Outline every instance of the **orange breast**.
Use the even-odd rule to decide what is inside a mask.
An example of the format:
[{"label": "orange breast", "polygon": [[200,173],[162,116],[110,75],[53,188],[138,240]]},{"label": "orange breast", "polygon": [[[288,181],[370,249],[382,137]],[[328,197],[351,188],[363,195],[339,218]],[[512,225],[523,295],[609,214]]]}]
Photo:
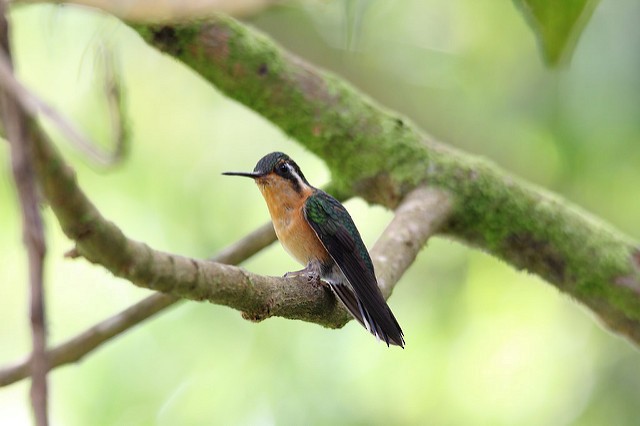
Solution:
[{"label": "orange breast", "polygon": [[287,252],[302,265],[306,265],[310,260],[315,259],[322,261],[328,260],[329,255],[311,227],[305,219],[303,209],[305,200],[308,194],[295,194],[295,196],[287,196],[288,192],[275,190],[272,186],[260,187],[268,207],[277,237]]},{"label": "orange breast", "polygon": [[272,218],[275,230],[279,240],[287,252],[300,263],[305,265],[314,258],[323,261],[328,257],[328,254],[313,230],[305,220],[302,207],[287,211],[283,214],[274,217],[272,212]]}]

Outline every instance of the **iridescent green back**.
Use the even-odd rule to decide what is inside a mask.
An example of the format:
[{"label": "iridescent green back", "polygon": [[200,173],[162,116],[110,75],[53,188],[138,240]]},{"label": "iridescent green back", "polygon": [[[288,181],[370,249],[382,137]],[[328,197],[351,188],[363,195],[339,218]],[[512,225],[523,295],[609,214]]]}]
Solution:
[{"label": "iridescent green back", "polygon": [[325,245],[331,256],[334,257],[339,253],[332,253],[332,248],[331,244],[327,244],[327,238],[337,238],[341,244],[343,249],[349,249],[355,252],[364,265],[371,273],[375,277],[373,265],[366,247],[363,242],[358,230],[348,212],[342,204],[330,195],[320,190],[318,190],[306,200],[305,209],[307,219]]}]

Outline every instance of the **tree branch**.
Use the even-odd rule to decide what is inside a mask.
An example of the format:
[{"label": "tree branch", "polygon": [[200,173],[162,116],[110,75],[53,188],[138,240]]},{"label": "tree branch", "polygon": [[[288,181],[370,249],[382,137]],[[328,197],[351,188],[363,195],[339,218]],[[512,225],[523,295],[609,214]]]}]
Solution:
[{"label": "tree branch", "polygon": [[394,286],[413,262],[421,248],[425,246],[429,237],[435,234],[446,221],[451,211],[452,205],[450,196],[440,190],[427,187],[419,187],[407,195],[396,211],[394,217],[383,233],[376,242],[370,253],[372,260],[375,264],[378,283],[385,298],[389,297]]},{"label": "tree branch", "polygon": [[[159,293],[155,293],[107,319],[93,326],[74,337],[47,351],[48,369],[50,370],[63,365],[78,362],[88,354],[112,339],[178,302],[183,300],[175,296]],[[271,224],[267,224],[226,248],[210,260],[223,263],[238,264],[245,260],[275,241],[275,234]],[[14,365],[0,369],[0,387],[9,385],[30,376],[30,359],[27,358]]]},{"label": "tree branch", "polygon": [[43,190],[66,235],[76,242],[76,252],[90,261],[104,266],[115,275],[128,280],[139,286],[193,300],[204,300],[232,307],[247,313],[251,318],[258,319],[274,315],[297,319],[301,319],[335,327],[344,323],[344,315],[331,296],[322,289],[304,285],[301,280],[294,280],[260,276],[239,268],[210,261],[191,259],[176,255],[153,250],[143,243],[128,239],[116,225],[104,219],[77,186],[74,174],[45,138],[41,136],[36,143],[36,167]]},{"label": "tree branch", "polygon": [[[46,326],[43,284],[43,274],[46,246],[39,206],[36,182],[32,163],[33,149],[28,117],[9,93],[7,86],[2,84],[0,94],[0,105],[3,125],[11,148],[12,170],[21,206],[23,227],[23,239],[27,250],[29,271],[30,309],[30,321],[32,333],[31,372],[32,381],[30,394],[36,426],[44,426],[48,425],[47,404],[47,371],[46,344]],[[0,55],[7,57],[6,63],[11,67],[11,54],[9,36],[9,25],[5,15],[5,5],[3,1],[0,5]]]},{"label": "tree branch", "polygon": [[284,51],[265,36],[229,18],[219,17],[210,22],[170,26],[133,26],[147,42],[181,61],[226,94],[251,108],[271,121],[327,162],[337,191],[343,195],[357,194],[371,202],[394,208],[412,188],[428,183],[450,193],[453,198],[453,211],[443,230],[450,235],[470,245],[482,248],[518,268],[537,274],[591,308],[611,329],[640,343],[640,250],[637,242],[557,197],[507,174],[488,162],[459,152],[433,141],[399,114],[386,111],[348,84],[331,74],[317,70],[302,60]]},{"label": "tree branch", "polygon": [[177,58],[225,93],[260,113],[326,160],[331,171],[335,189],[340,196],[359,194],[369,201],[392,207],[410,190],[425,183],[442,188],[453,196],[453,211],[442,231],[470,245],[480,247],[518,268],[535,273],[590,307],[612,329],[640,343],[640,250],[636,241],[555,196],[512,177],[484,160],[464,154],[433,141],[400,115],[383,110],[365,96],[335,76],[315,69],[301,60],[285,52],[266,37],[229,18],[220,17],[212,22],[175,26],[133,26],[149,43]]},{"label": "tree branch", "polygon": [[[349,317],[326,289],[308,285],[303,278],[290,279],[260,276],[239,268],[214,262],[193,259],[153,250],[145,244],[127,238],[115,224],[105,220],[77,185],[73,171],[65,163],[41,132],[35,143],[36,168],[43,191],[67,236],[76,242],[76,252],[90,261],[102,265],[115,275],[126,279],[139,286],[193,300],[204,300],[228,306],[245,312],[247,317],[256,320],[277,316],[314,322],[329,327],[341,327]],[[432,226],[427,220],[424,224],[416,226]]]},{"label": "tree branch", "polygon": [[[378,272],[378,281],[385,298],[389,297],[395,284],[414,260],[417,254],[430,236],[434,234],[447,217],[451,206],[447,196],[440,191],[428,188],[418,188],[410,194],[397,210],[394,217],[371,251],[371,256]],[[49,369],[78,361],[101,345],[182,299],[171,295],[156,293],[48,351]],[[217,262],[231,264],[239,264],[276,240],[271,223],[265,225],[223,250],[211,260]],[[29,358],[0,370],[0,387],[8,385],[28,377],[29,373]]]}]

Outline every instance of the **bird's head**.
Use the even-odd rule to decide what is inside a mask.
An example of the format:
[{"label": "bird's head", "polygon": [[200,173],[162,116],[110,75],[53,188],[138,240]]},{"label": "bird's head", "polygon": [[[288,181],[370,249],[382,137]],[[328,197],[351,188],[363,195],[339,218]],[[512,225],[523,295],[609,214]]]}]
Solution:
[{"label": "bird's head", "polygon": [[262,157],[258,162],[252,172],[225,172],[224,175],[251,177],[255,181],[265,197],[268,195],[274,195],[280,197],[294,197],[297,195],[301,196],[308,193],[312,188],[304,176],[298,165],[287,155],[281,152],[273,152]]}]

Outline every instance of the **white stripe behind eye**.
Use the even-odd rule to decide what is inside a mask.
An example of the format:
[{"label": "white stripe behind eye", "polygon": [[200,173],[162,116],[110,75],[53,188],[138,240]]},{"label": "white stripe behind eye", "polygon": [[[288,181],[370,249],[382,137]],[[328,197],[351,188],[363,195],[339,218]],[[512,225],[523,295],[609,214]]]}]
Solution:
[{"label": "white stripe behind eye", "polygon": [[295,177],[300,188],[304,188],[306,186],[305,184],[299,175],[291,164],[287,163],[285,163],[285,164],[289,171],[291,175]]}]

